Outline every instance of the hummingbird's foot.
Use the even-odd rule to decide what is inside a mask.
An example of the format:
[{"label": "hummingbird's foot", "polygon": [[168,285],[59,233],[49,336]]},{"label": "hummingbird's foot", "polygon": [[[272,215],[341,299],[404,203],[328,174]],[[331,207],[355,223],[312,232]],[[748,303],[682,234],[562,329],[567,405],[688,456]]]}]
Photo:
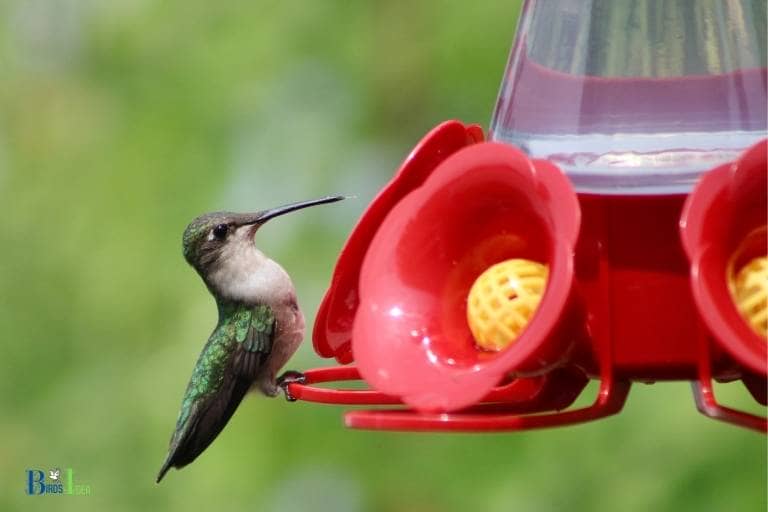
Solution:
[{"label": "hummingbird's foot", "polygon": [[290,394],[288,387],[289,384],[296,383],[302,384],[306,383],[306,377],[302,372],[290,370],[285,372],[277,378],[276,383],[279,388],[283,390],[286,400],[291,402],[298,400]]}]

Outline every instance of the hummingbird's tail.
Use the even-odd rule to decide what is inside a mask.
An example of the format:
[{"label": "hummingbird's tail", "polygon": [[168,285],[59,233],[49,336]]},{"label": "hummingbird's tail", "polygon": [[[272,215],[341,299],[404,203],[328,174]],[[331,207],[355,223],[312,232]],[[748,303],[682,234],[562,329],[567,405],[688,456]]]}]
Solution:
[{"label": "hummingbird's tail", "polygon": [[171,454],[169,453],[166,458],[156,478],[156,483],[160,483],[160,482],[170,468],[171,466]]},{"label": "hummingbird's tail", "polygon": [[212,394],[198,403],[192,406],[189,414],[184,422],[177,426],[170,443],[169,452],[155,480],[158,484],[172,466],[179,469],[194,461],[212,442],[218,435],[227,423],[249,389],[251,384],[247,379],[235,378],[230,383],[228,388]]}]

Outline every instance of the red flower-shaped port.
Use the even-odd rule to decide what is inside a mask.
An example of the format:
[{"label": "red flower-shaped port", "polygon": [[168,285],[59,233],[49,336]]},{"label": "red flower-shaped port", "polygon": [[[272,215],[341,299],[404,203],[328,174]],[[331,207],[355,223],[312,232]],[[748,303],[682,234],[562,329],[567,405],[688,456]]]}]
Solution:
[{"label": "red flower-shaped port", "polygon": [[434,169],[446,158],[460,149],[483,140],[482,129],[476,125],[465,125],[457,121],[447,121],[436,127],[423,138],[407,158],[399,170],[368,206],[349,237],[340,254],[328,289],[320,304],[313,329],[313,343],[315,351],[322,357],[335,357],[342,365],[353,361],[351,342],[352,326],[359,302],[358,284],[361,265],[376,232],[392,208],[406,195],[421,185]]},{"label": "red flower-shaped port", "polygon": [[730,262],[738,268],[755,256],[766,256],[766,222],[768,179],[768,140],[764,140],[750,148],[735,162],[721,166],[706,173],[688,198],[680,222],[682,242],[691,263],[691,284],[694,298],[702,320],[720,347],[736,361],[751,371],[764,377],[767,369],[768,349],[766,342],[747,323],[741,316],[728,289],[728,267]]},{"label": "red flower-shaped port", "polygon": [[[497,143],[481,143],[459,149],[438,165],[421,184],[411,183],[408,193],[402,194],[371,235],[359,274],[353,271],[350,279],[359,281],[359,289],[354,297],[357,310],[348,309],[347,322],[353,318],[352,351],[362,377],[379,392],[400,397],[407,404],[421,411],[452,411],[474,404],[509,375],[519,376],[540,375],[564,363],[584,337],[584,320],[575,313],[573,256],[581,219],[578,201],[569,181],[557,167],[545,161],[531,161],[518,149]],[[473,281],[491,265],[510,258],[526,258],[546,264],[550,268],[546,290],[532,319],[514,343],[497,353],[478,350],[466,321],[466,298]],[[324,312],[324,322],[334,315]]]}]

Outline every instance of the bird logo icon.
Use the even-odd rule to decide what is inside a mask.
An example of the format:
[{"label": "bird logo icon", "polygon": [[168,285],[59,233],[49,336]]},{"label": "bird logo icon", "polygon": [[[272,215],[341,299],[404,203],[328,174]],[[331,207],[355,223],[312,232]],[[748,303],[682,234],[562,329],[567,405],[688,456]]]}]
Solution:
[{"label": "bird logo icon", "polygon": [[49,471],[49,475],[50,479],[54,481],[58,481],[60,477],[60,469],[58,468],[54,468]]}]

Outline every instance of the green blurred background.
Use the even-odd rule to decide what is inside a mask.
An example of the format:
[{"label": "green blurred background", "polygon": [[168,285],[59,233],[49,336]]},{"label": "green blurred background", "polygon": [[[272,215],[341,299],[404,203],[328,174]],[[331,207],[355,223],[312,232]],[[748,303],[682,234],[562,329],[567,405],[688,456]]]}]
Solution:
[{"label": "green blurred background", "polygon": [[[154,485],[192,365],[215,321],[215,308],[202,283],[180,256],[180,235],[189,219],[212,209],[249,210],[332,193],[356,194],[358,199],[283,218],[261,231],[258,243],[293,275],[309,326],[343,240],[365,206],[426,130],[450,117],[487,126],[515,27],[519,3],[490,0],[259,2],[21,0],[0,2],[0,242],[0,320],[2,347],[0,446],[0,510],[249,510],[419,511],[636,510],[765,510],[766,438],[703,418],[695,410],[687,383],[635,386],[625,410],[615,418],[572,428],[508,435],[417,435],[344,430],[338,408],[253,397],[246,399],[222,435],[194,464]],[[23,494],[26,468],[73,467],[76,480],[91,485],[90,497],[30,497]],[[323,365],[307,342],[289,364],[292,369]],[[750,403],[738,385],[724,388],[725,398],[743,406]]]}]

